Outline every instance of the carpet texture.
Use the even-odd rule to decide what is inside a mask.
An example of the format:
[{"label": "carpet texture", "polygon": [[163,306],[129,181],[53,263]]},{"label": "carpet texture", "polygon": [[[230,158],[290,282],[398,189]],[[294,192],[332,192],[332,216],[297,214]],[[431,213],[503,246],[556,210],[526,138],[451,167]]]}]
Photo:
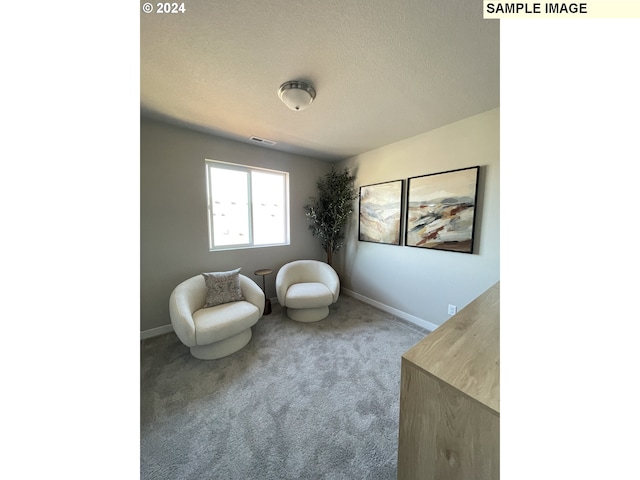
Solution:
[{"label": "carpet texture", "polygon": [[253,337],[245,348],[227,358],[210,361],[196,360],[173,333],[141,341],[141,480],[348,479],[396,479],[401,355],[423,338],[428,331],[344,295],[330,309],[330,316],[317,323],[303,324],[288,319],[279,305],[274,305],[273,314],[263,317],[253,328]]}]

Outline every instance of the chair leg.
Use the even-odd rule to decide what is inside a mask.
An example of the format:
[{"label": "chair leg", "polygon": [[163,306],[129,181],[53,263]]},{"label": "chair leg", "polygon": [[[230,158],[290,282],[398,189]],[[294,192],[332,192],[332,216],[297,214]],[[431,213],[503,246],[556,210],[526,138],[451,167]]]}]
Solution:
[{"label": "chair leg", "polygon": [[323,307],[313,308],[287,308],[287,316],[293,320],[300,322],[307,323],[316,322],[321,320],[327,317],[329,313],[329,309],[327,305]]},{"label": "chair leg", "polygon": [[252,330],[249,328],[239,333],[221,341],[206,345],[198,345],[190,348],[191,354],[195,357],[202,360],[212,360],[228,356],[240,350],[249,343],[252,336]]}]

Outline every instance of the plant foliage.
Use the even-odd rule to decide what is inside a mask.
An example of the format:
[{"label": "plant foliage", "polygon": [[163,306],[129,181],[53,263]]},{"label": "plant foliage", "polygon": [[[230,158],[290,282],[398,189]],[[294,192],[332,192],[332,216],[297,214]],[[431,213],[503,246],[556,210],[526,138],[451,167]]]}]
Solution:
[{"label": "plant foliage", "polygon": [[320,239],[322,247],[327,254],[327,263],[331,265],[333,256],[344,245],[344,233],[343,228],[347,223],[353,211],[353,200],[358,197],[358,191],[354,186],[355,176],[352,176],[347,168],[342,171],[336,171],[334,166],[331,171],[317,181],[318,193],[316,197],[310,197],[310,203],[305,205],[306,217],[312,222],[309,226],[314,236]]}]

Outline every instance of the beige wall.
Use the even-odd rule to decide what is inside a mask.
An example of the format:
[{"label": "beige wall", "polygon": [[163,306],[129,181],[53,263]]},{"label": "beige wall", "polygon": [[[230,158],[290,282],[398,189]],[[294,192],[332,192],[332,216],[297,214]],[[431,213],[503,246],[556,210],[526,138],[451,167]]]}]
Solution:
[{"label": "beige wall", "polygon": [[364,299],[369,299],[436,326],[448,319],[447,308],[449,304],[457,305],[458,311],[500,279],[499,253],[500,249],[499,109],[494,109],[435,130],[349,159],[339,165],[349,167],[357,175],[356,186],[366,185],[479,165],[480,171],[474,254],[468,254],[371,243],[358,241],[358,215],[353,216],[347,235],[347,244],[338,259],[338,267],[341,273],[342,286]]},{"label": "beige wall", "polygon": [[[322,260],[326,258],[316,238],[311,235],[303,207],[316,192],[316,180],[330,170],[331,164],[317,159],[297,156],[199,133],[153,121],[141,119],[140,216],[141,260],[140,271],[141,332],[169,325],[168,302],[171,291],[181,281],[205,271],[220,271],[240,267],[242,273],[262,285],[262,278],[252,275],[257,268],[272,268],[274,273],[266,277],[267,296],[275,297],[275,272],[288,261],[305,258]],[[213,159],[285,171],[290,173],[291,242],[288,246],[209,252],[206,197],[205,159]]]},{"label": "beige wall", "polygon": [[[275,272],[288,261],[301,258],[325,260],[326,256],[309,230],[303,207],[315,193],[317,179],[330,170],[332,164],[316,159],[297,156],[229,140],[143,119],[141,123],[141,231],[141,332],[169,326],[168,299],[171,291],[180,281],[204,271],[224,270],[241,267],[243,273],[261,284],[261,278],[252,275],[257,268],[273,268],[274,274],[267,277],[267,293],[270,298],[275,296]],[[358,230],[357,200],[354,215],[348,228],[346,245],[335,257],[335,266],[341,276],[342,286],[359,298],[429,327],[436,326],[448,319],[447,307],[450,303],[461,309],[500,279],[499,253],[500,249],[499,109],[495,109],[397,143],[339,162],[338,167],[348,166],[356,176],[356,187],[397,179],[480,165],[479,193],[474,254],[467,254],[361,242],[357,240]],[[209,252],[208,245],[204,158],[214,159],[286,171],[290,172],[291,206],[291,246]]]}]

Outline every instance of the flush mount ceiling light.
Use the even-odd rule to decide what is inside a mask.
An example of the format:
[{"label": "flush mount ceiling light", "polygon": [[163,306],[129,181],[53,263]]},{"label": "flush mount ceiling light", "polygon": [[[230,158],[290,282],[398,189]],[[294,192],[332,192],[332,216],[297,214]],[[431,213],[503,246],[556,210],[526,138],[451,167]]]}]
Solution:
[{"label": "flush mount ceiling light", "polygon": [[316,93],[313,87],[306,83],[301,81],[288,81],[281,85],[278,91],[278,94],[280,98],[287,107],[295,111],[303,110],[315,100]]}]

